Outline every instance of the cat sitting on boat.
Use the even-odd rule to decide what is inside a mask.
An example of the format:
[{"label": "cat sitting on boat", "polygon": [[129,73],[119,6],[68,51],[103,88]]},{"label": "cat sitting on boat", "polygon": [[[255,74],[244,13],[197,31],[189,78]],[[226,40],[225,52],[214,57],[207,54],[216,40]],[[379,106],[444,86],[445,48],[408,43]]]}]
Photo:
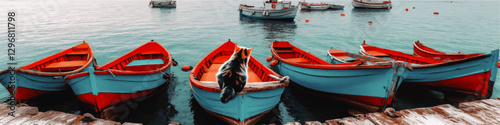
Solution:
[{"label": "cat sitting on boat", "polygon": [[216,76],[217,76],[217,81],[221,90],[221,97],[220,99],[222,103],[227,103],[227,102],[235,97],[237,92],[238,92],[242,91],[247,81],[248,72],[247,74],[248,62],[250,57],[250,53],[253,48],[250,48],[240,47],[236,44],[235,50],[233,54],[230,59],[223,64],[220,68],[219,71]]}]

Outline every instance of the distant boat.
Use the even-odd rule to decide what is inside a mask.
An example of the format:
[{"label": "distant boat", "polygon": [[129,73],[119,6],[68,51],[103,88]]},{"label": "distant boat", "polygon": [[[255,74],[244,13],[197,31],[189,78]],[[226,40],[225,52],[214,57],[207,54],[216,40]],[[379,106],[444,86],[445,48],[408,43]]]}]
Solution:
[{"label": "distant boat", "polygon": [[392,2],[389,0],[388,1],[382,0],[353,0],[352,3],[353,7],[356,8],[365,8],[382,9],[390,9]]},{"label": "distant boat", "polygon": [[329,9],[343,9],[344,7],[344,5],[342,4],[329,4]]},{"label": "distant boat", "polygon": [[137,48],[117,59],[95,69],[91,67],[84,72],[68,76],[67,81],[73,91],[77,96],[79,100],[95,109],[97,113],[102,113],[100,117],[110,119],[105,115],[105,109],[122,103],[126,104],[125,100],[132,100],[127,102],[138,102],[155,94],[165,87],[170,79],[170,73],[171,65],[175,64],[170,53],[159,43],[152,41]]},{"label": "distant boat", "polygon": [[235,98],[226,103],[222,103],[220,100],[221,89],[216,81],[216,75],[220,66],[230,58],[234,51],[236,44],[229,40],[211,52],[196,65],[190,73],[190,84],[193,95],[198,103],[210,114],[213,115],[230,124],[254,124],[260,120],[265,114],[269,112],[277,105],[286,86],[288,86],[288,77],[282,77],[261,63],[251,55],[248,64],[248,80],[243,90],[237,94]]},{"label": "distant boat", "polygon": [[264,2],[264,7],[257,7],[240,4],[239,10],[241,18],[242,17],[246,17],[254,19],[275,20],[292,20],[294,19],[296,15],[298,10],[299,10],[297,6],[291,5],[291,1],[285,1],[269,0]]},{"label": "distant boat", "polygon": [[[392,61],[371,64],[368,62],[379,60],[375,58],[359,55],[357,56],[351,56],[357,54],[344,54],[357,59],[355,61],[332,64],[298,48],[288,42],[282,41],[276,41],[271,44],[271,51],[273,58],[277,60],[277,63],[271,63],[271,65],[275,64],[281,75],[285,75],[290,76],[290,80],[297,84],[306,90],[315,94],[339,100],[352,105],[355,110],[366,111],[383,111],[388,107],[392,105],[392,102],[399,86],[408,73],[403,62],[390,62]],[[340,55],[334,54],[329,49],[329,61],[334,58],[342,58]]]},{"label": "distant boat", "polygon": [[437,59],[407,54],[397,51],[381,48],[363,43],[360,47],[360,53],[386,59],[404,61],[410,63],[413,70],[404,81],[405,83],[418,85],[422,85],[449,91],[463,93],[467,95],[472,95],[477,99],[482,99],[491,97],[496,76],[497,70],[497,62],[499,58],[498,49],[493,51],[489,54],[476,54],[466,58],[446,59]]},{"label": "distant boat", "polygon": [[30,101],[28,100],[34,99],[39,96],[56,92],[63,91],[69,89],[64,79],[65,76],[81,72],[88,68],[92,67],[92,63],[94,59],[92,49],[85,41],[80,44],[65,50],[32,63],[15,69],[15,78],[17,86],[13,88],[9,86],[10,82],[11,75],[8,70],[0,71],[0,81],[4,87],[6,87],[10,92],[15,91],[15,96],[18,102],[25,103]]},{"label": "distant boat", "polygon": [[329,4],[325,3],[313,3],[303,2],[299,2],[301,9],[302,10],[325,10],[329,8],[330,6]]},{"label": "distant boat", "polygon": [[176,1],[171,0],[159,1],[155,1],[151,0],[149,4],[151,7],[156,8],[176,8]]}]

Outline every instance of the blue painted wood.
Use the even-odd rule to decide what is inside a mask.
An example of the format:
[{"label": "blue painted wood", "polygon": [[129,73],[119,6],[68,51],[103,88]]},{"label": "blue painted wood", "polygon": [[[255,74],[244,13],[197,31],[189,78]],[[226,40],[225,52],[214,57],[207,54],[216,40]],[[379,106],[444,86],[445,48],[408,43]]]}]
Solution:
[{"label": "blue painted wood", "polygon": [[[68,82],[75,94],[79,95],[93,92],[93,95],[97,95],[99,93],[135,93],[140,91],[149,90],[160,86],[168,80],[163,78],[163,74],[160,72],[151,74],[131,75],[115,75],[115,77],[110,74],[95,74],[92,70],[89,75],[76,78],[68,80]],[[170,73],[170,67],[163,71],[165,73]]]},{"label": "blue painted wood", "polygon": [[[317,91],[338,94],[365,96],[387,98],[391,89],[391,85],[392,81],[398,77],[404,78],[408,75],[408,71],[403,67],[396,68],[396,65],[391,68],[369,69],[317,69],[300,67],[284,63],[280,61],[277,65],[281,75],[290,76],[290,80],[300,85]],[[402,81],[402,80],[395,82],[397,83],[396,87],[399,87]],[[393,74],[395,70],[399,70],[397,74]],[[393,88],[396,90],[398,88]]]},{"label": "blue painted wood", "polygon": [[125,66],[131,66],[144,65],[159,64],[164,64],[163,60],[161,59],[146,59],[142,60],[134,60]]},{"label": "blue painted wood", "polygon": [[220,100],[220,92],[211,92],[200,89],[191,85],[192,89],[193,95],[198,102],[202,106],[209,111],[213,112],[229,117],[239,120],[243,123],[245,119],[252,117],[261,113],[269,110],[275,107],[278,103],[284,90],[284,87],[265,91],[252,92],[243,94],[238,94],[235,98],[224,104]]}]

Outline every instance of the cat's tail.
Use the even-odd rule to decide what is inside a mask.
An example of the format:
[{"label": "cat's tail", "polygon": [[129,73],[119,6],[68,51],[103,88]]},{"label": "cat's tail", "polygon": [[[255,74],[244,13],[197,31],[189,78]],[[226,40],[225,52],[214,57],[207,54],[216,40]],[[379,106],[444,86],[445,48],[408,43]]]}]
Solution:
[{"label": "cat's tail", "polygon": [[228,86],[226,86],[222,89],[220,99],[222,103],[226,103],[236,97],[236,94],[233,88]]}]

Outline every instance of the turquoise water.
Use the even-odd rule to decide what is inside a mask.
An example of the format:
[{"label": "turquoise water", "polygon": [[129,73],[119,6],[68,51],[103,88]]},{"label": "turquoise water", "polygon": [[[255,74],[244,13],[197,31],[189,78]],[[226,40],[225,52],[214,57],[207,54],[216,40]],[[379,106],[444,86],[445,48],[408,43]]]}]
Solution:
[{"label": "turquoise water", "polygon": [[[8,11],[16,11],[16,59],[20,67],[85,41],[92,46],[99,66],[115,59],[135,48],[151,40],[159,42],[167,48],[180,65],[172,69],[176,78],[169,86],[168,91],[157,100],[157,104],[148,105],[152,108],[140,108],[145,114],[133,114],[125,121],[159,124],[174,122],[186,124],[202,123],[213,124],[222,123],[221,121],[204,113],[192,98],[189,86],[188,72],[181,71],[181,65],[194,65],[201,59],[218,46],[229,39],[243,46],[254,47],[252,55],[265,64],[265,59],[271,55],[269,48],[271,42],[275,40],[289,41],[293,44],[322,58],[330,47],[356,53],[361,43],[366,40],[369,44],[405,52],[412,53],[412,42],[419,40],[426,45],[442,51],[452,53],[461,52],[465,53],[486,52],[500,48],[500,1],[494,1],[428,1],[403,1],[393,0],[393,10],[365,10],[353,9],[348,0],[333,2],[347,5],[343,10],[315,11],[300,11],[294,22],[259,21],[244,19],[240,19],[237,9],[239,4],[261,6],[263,1],[257,0],[248,1],[240,0],[178,0],[176,9],[148,8],[149,0],[112,0],[108,1],[92,0],[53,0],[31,1],[27,0],[13,1],[1,0],[0,13],[6,17]],[[304,98],[287,88],[281,101],[264,123],[283,123],[295,121],[301,122],[315,120],[321,121],[346,116],[341,110],[330,107],[331,101],[320,101]],[[7,40],[1,40],[0,49],[6,49],[0,52],[0,69],[7,69]],[[420,106],[430,106],[443,102],[432,100],[416,105],[400,100],[410,106],[400,106],[404,108],[412,108]],[[1,30],[0,34],[7,34],[7,19],[0,19]],[[493,97],[500,97],[500,85],[496,84]],[[308,2],[322,2],[319,0],[308,0]],[[293,0],[292,4],[297,4],[299,0]],[[373,25],[368,25],[368,21],[372,21]],[[500,78],[497,73],[497,83]],[[434,16],[433,12],[440,12]],[[407,13],[404,8],[410,9]],[[346,16],[340,17],[343,12]]]}]

